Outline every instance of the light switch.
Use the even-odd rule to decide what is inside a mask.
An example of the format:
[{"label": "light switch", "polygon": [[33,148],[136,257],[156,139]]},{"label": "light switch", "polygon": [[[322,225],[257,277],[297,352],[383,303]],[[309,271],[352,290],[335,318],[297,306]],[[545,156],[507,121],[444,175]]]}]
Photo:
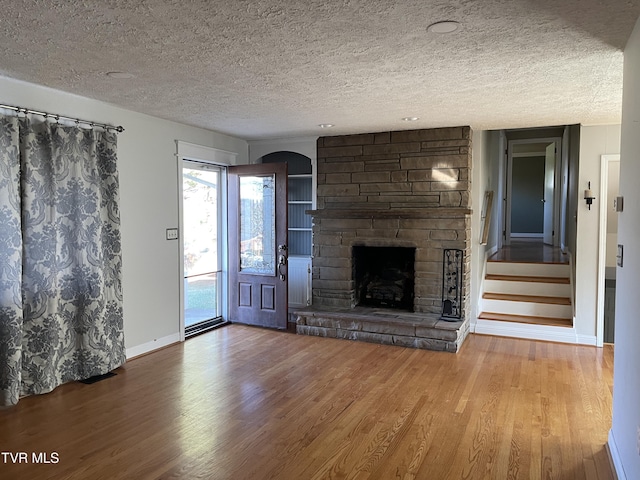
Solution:
[{"label": "light switch", "polygon": [[623,267],[623,245],[618,244],[617,249],[616,262],[617,266],[622,267]]},{"label": "light switch", "polygon": [[622,212],[623,210],[623,198],[622,196],[618,196],[614,198],[613,203],[614,207],[614,211],[618,212]]},{"label": "light switch", "polygon": [[169,240],[174,240],[178,239],[178,229],[176,228],[170,228],[166,229],[166,239]]}]

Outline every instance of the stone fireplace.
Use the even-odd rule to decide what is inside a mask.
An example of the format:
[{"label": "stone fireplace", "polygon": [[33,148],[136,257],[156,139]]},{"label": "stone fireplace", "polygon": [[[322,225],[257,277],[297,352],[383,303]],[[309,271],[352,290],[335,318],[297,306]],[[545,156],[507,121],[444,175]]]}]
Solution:
[{"label": "stone fireplace", "polygon": [[[470,127],[447,128],[390,132],[318,138],[317,209],[313,211],[312,309],[299,315],[297,329],[299,333],[333,336],[453,351],[457,351],[468,331],[469,301],[470,203],[471,133]],[[460,322],[446,322],[440,319],[442,304],[443,249],[461,249],[464,253],[464,277],[462,281],[462,318]],[[385,323],[384,341],[363,334],[363,326],[350,323],[353,328],[343,328],[347,317],[351,323],[359,315]],[[420,342],[414,333],[423,327],[433,330],[432,337]],[[361,273],[365,264],[377,264],[378,272]],[[399,255],[395,265],[387,264],[394,253]],[[388,322],[397,324],[397,333],[388,328]],[[406,273],[398,273],[411,264]],[[402,251],[411,256],[403,259]],[[392,313],[402,309],[408,313]]]}]

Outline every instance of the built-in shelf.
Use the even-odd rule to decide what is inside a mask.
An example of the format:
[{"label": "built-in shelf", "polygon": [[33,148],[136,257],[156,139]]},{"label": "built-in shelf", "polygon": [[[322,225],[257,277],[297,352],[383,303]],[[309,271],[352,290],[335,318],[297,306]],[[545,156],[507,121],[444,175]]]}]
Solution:
[{"label": "built-in shelf", "polygon": [[312,195],[312,174],[299,174],[297,175],[289,175],[288,180],[288,205],[289,223],[288,227],[289,247],[289,256],[310,256],[312,247],[312,226],[311,217],[306,213],[309,208],[313,206]]}]

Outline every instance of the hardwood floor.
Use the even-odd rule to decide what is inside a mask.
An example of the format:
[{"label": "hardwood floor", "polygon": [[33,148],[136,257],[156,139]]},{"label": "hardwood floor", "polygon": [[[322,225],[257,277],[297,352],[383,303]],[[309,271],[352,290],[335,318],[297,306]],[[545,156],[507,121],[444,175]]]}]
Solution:
[{"label": "hardwood floor", "polygon": [[562,253],[560,248],[547,245],[543,243],[542,239],[511,239],[511,246],[504,246],[497,252],[489,258],[489,261],[496,262],[551,263],[568,263],[569,259],[568,255]]},{"label": "hardwood floor", "polygon": [[[59,479],[348,479],[613,479],[605,447],[611,418],[613,346],[598,348],[475,335],[470,335],[459,353],[455,354],[296,335],[233,324],[132,361],[116,371],[119,375],[91,385],[69,383],[46,395],[22,399],[16,407],[0,411],[0,445],[3,452],[28,452],[29,464],[12,464],[6,458],[0,466],[0,478]],[[57,453],[58,463],[33,465],[32,453]]]}]

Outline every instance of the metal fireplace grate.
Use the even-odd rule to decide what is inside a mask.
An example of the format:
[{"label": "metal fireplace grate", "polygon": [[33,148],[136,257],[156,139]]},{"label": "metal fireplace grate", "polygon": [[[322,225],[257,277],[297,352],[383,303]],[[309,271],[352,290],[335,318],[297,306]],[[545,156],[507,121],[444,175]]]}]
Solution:
[{"label": "metal fireplace grate", "polygon": [[452,321],[459,321],[462,317],[462,292],[463,270],[463,250],[457,249],[444,249],[443,255],[442,304],[442,319]]}]

